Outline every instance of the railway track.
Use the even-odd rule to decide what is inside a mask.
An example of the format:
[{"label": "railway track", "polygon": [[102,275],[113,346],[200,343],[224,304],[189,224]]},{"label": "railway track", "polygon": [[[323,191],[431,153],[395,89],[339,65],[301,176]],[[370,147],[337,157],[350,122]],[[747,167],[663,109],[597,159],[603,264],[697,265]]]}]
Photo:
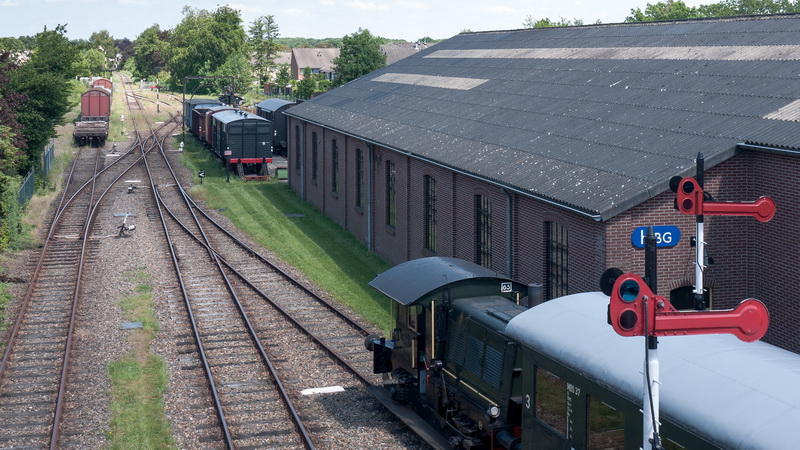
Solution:
[{"label": "railway track", "polygon": [[[18,316],[9,334],[0,365],[0,418],[4,419],[0,427],[0,444],[11,447],[59,447],[60,427],[69,381],[74,339],[82,293],[84,273],[95,257],[98,240],[92,238],[92,231],[103,200],[119,182],[142,158],[134,149],[144,149],[146,141],[137,135],[128,149],[117,156],[110,157],[101,148],[94,152],[79,152],[68,175],[68,179],[31,280],[22,302]],[[114,160],[106,165],[109,158]]]},{"label": "railway track", "polygon": [[[109,265],[119,260],[121,251],[131,257],[137,254],[136,240],[110,239],[130,235],[125,225],[131,210],[150,219],[138,226],[159,223],[158,232],[151,225],[148,238],[166,239],[162,253],[170,253],[175,273],[162,273],[158,288],[170,307],[170,327],[179,358],[179,381],[191,397],[191,420],[176,426],[190,430],[191,441],[200,446],[235,448],[259,447],[320,448],[364,447],[364,437],[355,429],[374,428],[390,435],[383,445],[422,448],[421,444],[370,395],[366,389],[378,380],[371,373],[371,362],[361,343],[370,330],[289,276],[214,220],[189,198],[169,164],[164,142],[178,122],[171,120],[156,129],[145,118],[141,95],[123,94],[136,130],[126,150],[82,152],[75,160],[48,237],[0,365],[0,447],[73,448],[104,445],[104,432],[85,430],[87,411],[104,407],[93,370],[105,370],[93,353],[102,332],[120,334],[117,325],[93,323],[91,308],[108,309],[109,303],[98,301],[92,283],[100,284]],[[133,181],[148,194],[130,196]],[[309,391],[329,394],[306,395]]]}]

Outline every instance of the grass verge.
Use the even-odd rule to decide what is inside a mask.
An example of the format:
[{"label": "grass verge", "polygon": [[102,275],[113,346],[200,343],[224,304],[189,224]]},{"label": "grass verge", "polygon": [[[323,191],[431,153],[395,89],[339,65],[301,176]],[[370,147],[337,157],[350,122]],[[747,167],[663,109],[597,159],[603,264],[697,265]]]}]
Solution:
[{"label": "grass verge", "polygon": [[224,167],[210,152],[200,146],[196,140],[187,134],[182,162],[196,174],[199,169],[206,171],[202,186],[196,177],[192,194],[204,200],[209,207],[217,209],[230,218],[237,227],[247,233],[252,239],[273,252],[283,261],[297,268],[341,302],[355,309],[367,320],[385,331],[389,329],[389,300],[367,285],[377,274],[389,269],[390,265],[371,253],[351,234],[295,195],[286,184],[278,181],[256,182],[245,182],[232,174],[228,183]]},{"label": "grass verge", "polygon": [[144,268],[140,267],[126,272],[126,276],[136,283],[135,291],[121,301],[121,305],[125,319],[134,322],[142,322],[142,328],[131,330],[130,339],[132,346],[131,351],[118,360],[109,365],[109,373],[111,380],[111,429],[109,434],[110,448],[117,449],[150,448],[155,449],[171,449],[176,447],[164,409],[164,394],[166,390],[168,378],[165,362],[161,357],[150,352],[150,346],[159,329],[153,310],[152,293]]}]

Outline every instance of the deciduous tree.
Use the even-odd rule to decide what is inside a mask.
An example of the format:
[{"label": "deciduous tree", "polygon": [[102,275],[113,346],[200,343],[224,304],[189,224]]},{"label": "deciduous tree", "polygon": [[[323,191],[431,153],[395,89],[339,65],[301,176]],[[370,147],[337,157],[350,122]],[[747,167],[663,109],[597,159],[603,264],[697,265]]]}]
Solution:
[{"label": "deciduous tree", "polygon": [[[187,6],[183,8],[184,20],[173,30],[170,46],[168,47],[167,68],[172,73],[173,87],[182,88],[184,76],[211,76],[226,62],[231,55],[245,52],[245,33],[242,27],[240,14],[238,10],[226,6],[222,6],[211,12],[204,10],[193,9]],[[187,91],[203,83],[197,82],[187,83]]]},{"label": "deciduous tree", "polygon": [[380,51],[381,39],[372,35],[369,30],[359,28],[358,32],[343,37],[339,56],[333,60],[336,77],[334,84],[338,86],[385,66],[386,62],[386,55]]},{"label": "deciduous tree", "polygon": [[73,106],[69,101],[70,81],[76,74],[74,68],[78,50],[66,38],[66,26],[59,25],[53,30],[46,30],[36,35],[36,47],[29,60],[12,73],[9,87],[9,91],[25,94],[28,98],[17,110],[17,119],[23,127],[23,134],[27,141],[27,160],[17,169],[24,174],[30,167],[39,165],[44,148],[49,139],[55,136],[55,125],[63,123],[64,114]]}]

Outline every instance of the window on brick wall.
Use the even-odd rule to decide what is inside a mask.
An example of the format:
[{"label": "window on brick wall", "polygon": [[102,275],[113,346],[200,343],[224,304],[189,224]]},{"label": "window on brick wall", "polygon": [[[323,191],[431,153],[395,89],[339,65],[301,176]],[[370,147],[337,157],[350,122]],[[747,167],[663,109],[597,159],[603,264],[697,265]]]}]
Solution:
[{"label": "window on brick wall", "polygon": [[569,294],[568,283],[568,233],[565,227],[556,222],[545,222],[546,250],[546,257],[545,266],[546,274],[545,295],[546,299],[550,299]]},{"label": "window on brick wall", "polygon": [[338,193],[339,187],[339,158],[337,140],[334,138],[331,142],[331,164],[332,168],[331,179],[331,189],[333,193]]},{"label": "window on brick wall", "polygon": [[436,182],[434,178],[426,175],[424,180],[425,188],[425,247],[433,252],[436,252]]},{"label": "window on brick wall", "polygon": [[356,163],[355,196],[355,207],[362,208],[364,204],[364,155],[362,149],[356,149]]},{"label": "window on brick wall", "polygon": [[396,191],[395,168],[393,162],[389,161],[386,161],[386,177],[385,175],[386,183],[386,226],[395,227],[396,223]]},{"label": "window on brick wall", "polygon": [[491,201],[488,197],[476,194],[475,199],[476,235],[476,251],[475,262],[487,268],[491,268],[492,260],[492,247],[491,243],[492,239],[491,218]]},{"label": "window on brick wall", "polygon": [[296,162],[295,160],[296,171],[299,173],[301,169],[301,131],[299,126],[295,126],[295,156]]},{"label": "window on brick wall", "polygon": [[318,176],[318,146],[317,133],[313,131],[312,136],[312,181],[316,183]]}]

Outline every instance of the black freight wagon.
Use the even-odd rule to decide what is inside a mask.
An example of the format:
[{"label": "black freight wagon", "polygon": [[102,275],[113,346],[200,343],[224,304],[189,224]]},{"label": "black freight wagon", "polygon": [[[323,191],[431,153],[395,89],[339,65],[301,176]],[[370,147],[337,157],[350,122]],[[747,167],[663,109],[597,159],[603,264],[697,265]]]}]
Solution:
[{"label": "black freight wagon", "polygon": [[257,104],[256,109],[257,114],[262,117],[273,122],[274,131],[273,146],[273,150],[276,155],[287,157],[288,127],[288,121],[283,112],[297,103],[276,98],[269,98]]},{"label": "black freight wagon", "polygon": [[273,126],[272,122],[256,115],[239,110],[219,111],[212,116],[212,151],[224,161],[235,164],[240,163],[246,164],[265,163],[273,162],[272,144]]}]

